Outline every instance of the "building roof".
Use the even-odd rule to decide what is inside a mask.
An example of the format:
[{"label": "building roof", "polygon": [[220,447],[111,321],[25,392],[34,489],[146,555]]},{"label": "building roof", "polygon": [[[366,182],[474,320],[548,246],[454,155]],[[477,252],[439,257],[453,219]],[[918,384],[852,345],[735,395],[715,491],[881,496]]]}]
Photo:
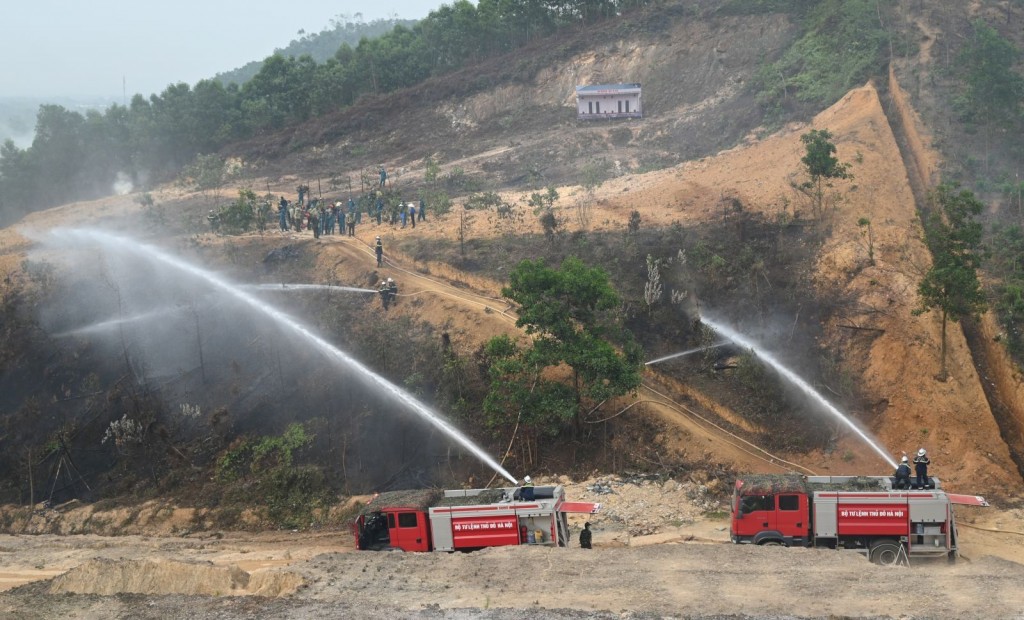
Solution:
[{"label": "building roof", "polygon": [[638,92],[641,88],[641,83],[621,83],[617,84],[591,85],[577,86],[575,91],[579,94],[597,94],[611,92]]}]

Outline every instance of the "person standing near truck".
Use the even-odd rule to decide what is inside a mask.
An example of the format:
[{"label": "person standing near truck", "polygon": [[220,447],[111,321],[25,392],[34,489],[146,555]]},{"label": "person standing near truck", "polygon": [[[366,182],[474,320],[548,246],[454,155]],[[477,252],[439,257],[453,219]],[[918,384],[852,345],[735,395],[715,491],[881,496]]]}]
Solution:
[{"label": "person standing near truck", "polygon": [[590,523],[586,522],[583,529],[580,533],[579,539],[580,547],[584,549],[592,549],[592,533],[590,529]]},{"label": "person standing near truck", "polygon": [[921,489],[927,488],[929,483],[927,470],[930,463],[929,459],[924,448],[920,448],[918,452],[913,462],[914,462],[916,478],[916,486]]}]

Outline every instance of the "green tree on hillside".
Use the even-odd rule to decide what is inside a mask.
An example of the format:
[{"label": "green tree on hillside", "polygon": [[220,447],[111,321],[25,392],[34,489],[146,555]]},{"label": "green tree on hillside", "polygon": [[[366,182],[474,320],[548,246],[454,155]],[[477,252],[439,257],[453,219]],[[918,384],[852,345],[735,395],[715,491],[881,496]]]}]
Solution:
[{"label": "green tree on hillside", "polygon": [[957,322],[963,317],[981,314],[986,308],[986,302],[976,270],[986,257],[986,251],[982,244],[982,225],[973,219],[982,212],[983,204],[968,190],[958,190],[956,185],[941,184],[931,195],[934,210],[924,222],[925,240],[933,255],[933,263],[919,284],[918,291],[921,305],[913,312],[918,315],[938,308],[942,320],[940,380],[945,381],[948,377],[946,357],[947,347],[947,321]]},{"label": "green tree on hillside", "polygon": [[[486,347],[492,388],[485,402],[485,411],[492,426],[501,427],[519,422],[530,433],[556,433],[571,421],[579,431],[584,412],[602,401],[635,390],[641,383],[642,353],[629,334],[616,327],[614,312],[621,304],[604,270],[588,267],[576,257],[568,257],[558,269],[547,267],[542,259],[522,261],[510,274],[509,284],[501,293],[520,307],[517,325],[533,336],[532,345],[521,348],[506,337],[493,338]],[[617,351],[607,339],[614,335],[622,338],[622,352]]]},{"label": "green tree on hillside", "polygon": [[831,183],[832,179],[852,179],[853,175],[849,172],[850,164],[841,162],[835,157],[836,147],[832,140],[832,134],[827,130],[812,130],[800,137],[805,146],[807,152],[801,160],[809,179],[796,187],[810,197],[815,216],[820,217],[824,214],[825,200],[825,190],[832,187]]},{"label": "green tree on hillside", "polygon": [[993,232],[991,243],[993,250],[993,259],[988,270],[998,281],[993,288],[993,306],[1005,331],[1006,345],[1011,354],[1019,359],[1024,353],[1024,229],[1016,225],[1006,227],[997,227]]},{"label": "green tree on hillside", "polygon": [[1000,37],[999,33],[980,20],[973,23],[973,35],[960,54],[960,59],[966,87],[963,103],[965,116],[975,117],[986,125],[1016,119],[1020,110],[1024,93],[1024,77],[1014,71],[1014,67],[1021,58],[1021,53],[1012,43]]},{"label": "green tree on hillside", "polygon": [[988,145],[993,130],[998,127],[1013,127],[1019,124],[1021,107],[1024,96],[1024,78],[1014,70],[1021,57],[1020,51],[981,20],[973,22],[973,35],[960,54],[960,60],[966,89],[959,103],[963,117],[967,120],[975,120],[984,126],[986,138],[986,167],[988,163]]}]

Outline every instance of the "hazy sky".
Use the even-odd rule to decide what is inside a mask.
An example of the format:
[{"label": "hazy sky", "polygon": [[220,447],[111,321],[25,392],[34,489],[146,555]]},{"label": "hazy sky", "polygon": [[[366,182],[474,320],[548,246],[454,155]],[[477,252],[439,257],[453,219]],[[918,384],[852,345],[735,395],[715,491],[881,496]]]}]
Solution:
[{"label": "hazy sky", "polygon": [[328,27],[332,17],[361,13],[366,21],[394,16],[407,19],[419,19],[448,0],[376,0],[368,3],[349,0],[0,0],[0,97],[99,96],[122,97],[122,75],[126,81],[128,97],[135,93],[149,94],[162,91],[169,84],[183,81],[194,85],[197,81],[263,58],[297,38],[297,31],[318,32]]}]

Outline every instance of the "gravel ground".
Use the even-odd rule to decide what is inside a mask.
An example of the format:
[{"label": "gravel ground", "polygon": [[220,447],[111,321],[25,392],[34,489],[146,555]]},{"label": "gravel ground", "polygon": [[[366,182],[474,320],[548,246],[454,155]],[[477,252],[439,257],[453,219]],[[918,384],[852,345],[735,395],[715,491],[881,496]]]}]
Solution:
[{"label": "gravel ground", "polygon": [[586,518],[595,525],[595,548],[501,547],[470,553],[356,553],[347,532],[202,533],[184,537],[138,536],[0,536],[0,579],[21,579],[25,585],[0,593],[0,618],[189,618],[193,620],[248,618],[483,618],[506,619],[589,618],[877,618],[1024,618],[1024,555],[1016,530],[1023,530],[1020,510],[975,509],[961,516],[964,558],[958,563],[916,561],[910,568],[878,568],[856,552],[729,545],[726,521],[704,511],[718,507],[707,486],[697,481],[663,483],[638,479],[605,478],[569,484],[570,498],[605,502],[601,515],[575,517],[577,527]]}]

